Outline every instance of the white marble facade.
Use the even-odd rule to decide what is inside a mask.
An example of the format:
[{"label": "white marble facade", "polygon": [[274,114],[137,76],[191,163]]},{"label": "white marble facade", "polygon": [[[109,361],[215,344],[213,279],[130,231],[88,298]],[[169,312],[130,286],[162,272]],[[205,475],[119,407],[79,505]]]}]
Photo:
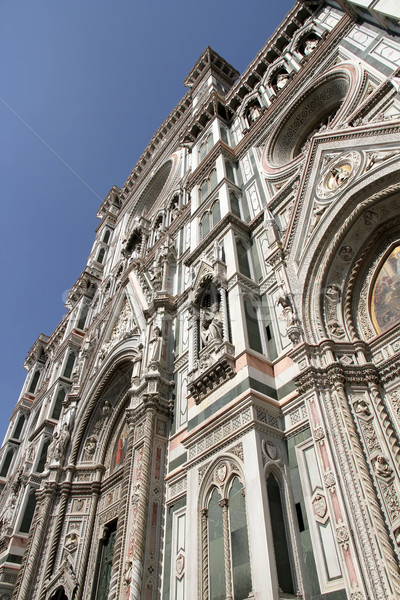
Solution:
[{"label": "white marble facade", "polygon": [[225,600],[266,599],[397,600],[400,596],[400,376],[400,29],[389,3],[348,3],[300,1],[242,75],[208,47],[186,78],[187,93],[158,130],[122,188],[113,187],[98,211],[100,222],[87,266],[68,295],[65,315],[53,334],[37,339],[26,358],[27,376],[0,453],[0,598],[24,600]]}]

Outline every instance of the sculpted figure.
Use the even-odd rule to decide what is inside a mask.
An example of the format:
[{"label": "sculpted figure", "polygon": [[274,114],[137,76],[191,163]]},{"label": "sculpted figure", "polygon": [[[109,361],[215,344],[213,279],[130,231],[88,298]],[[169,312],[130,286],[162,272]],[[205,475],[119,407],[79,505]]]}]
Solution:
[{"label": "sculpted figure", "polygon": [[214,303],[210,310],[204,310],[203,315],[201,321],[201,338],[204,346],[206,346],[210,341],[215,340],[222,340],[223,334],[223,328],[222,317],[220,312],[218,303]]},{"label": "sculpted figure", "polygon": [[293,307],[290,295],[283,287],[282,289],[282,293],[277,302],[279,304],[282,306],[284,315],[286,320],[286,327],[289,328],[293,324],[295,319]]},{"label": "sculpted figure", "polygon": [[386,458],[382,456],[378,456],[375,463],[375,469],[376,473],[386,478],[390,477],[392,473],[392,470]]},{"label": "sculpted figure", "polygon": [[261,115],[260,111],[258,106],[253,104],[253,105],[250,106],[248,110],[248,120],[250,124],[255,122]]},{"label": "sculpted figure", "polygon": [[308,56],[309,55],[315,50],[318,44],[318,40],[316,39],[310,39],[306,40],[304,48],[304,55]]},{"label": "sculpted figure", "polygon": [[282,72],[277,75],[276,86],[278,90],[283,89],[286,85],[288,82],[289,78],[289,74],[286,72]]}]

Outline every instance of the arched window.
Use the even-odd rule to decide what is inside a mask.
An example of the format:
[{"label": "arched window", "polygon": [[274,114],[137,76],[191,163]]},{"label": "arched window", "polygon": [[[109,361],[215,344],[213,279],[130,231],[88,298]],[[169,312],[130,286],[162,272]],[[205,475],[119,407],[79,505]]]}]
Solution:
[{"label": "arched window", "polygon": [[210,216],[209,212],[206,212],[203,216],[200,223],[201,239],[204,239],[209,232],[210,230]]},{"label": "arched window", "polygon": [[200,195],[200,201],[202,201],[206,198],[208,194],[209,186],[208,180],[206,180],[201,184],[199,193]]},{"label": "arched window", "polygon": [[73,352],[70,352],[70,353],[67,360],[63,374],[63,377],[67,378],[71,378],[76,356]]},{"label": "arched window", "polygon": [[259,325],[259,312],[257,306],[247,297],[244,301],[245,316],[248,338],[249,347],[258,352],[263,353],[263,349]]},{"label": "arched window", "polygon": [[28,497],[23,514],[20,526],[19,531],[23,533],[29,533],[30,527],[31,526],[37,502],[35,493],[35,489],[31,489],[29,492]]},{"label": "arched window", "polygon": [[108,244],[111,234],[111,231],[108,229],[106,229],[103,236],[103,242],[106,244]]},{"label": "arched window", "polygon": [[209,573],[210,595],[210,600],[225,600],[226,594],[225,568],[224,561],[224,531],[222,509],[220,502],[221,498],[216,488],[215,488],[212,494],[208,507],[208,537]]},{"label": "arched window", "polygon": [[89,307],[85,302],[82,307],[77,325],[77,328],[83,330],[85,326],[86,321],[89,309]]},{"label": "arched window", "polygon": [[202,161],[206,155],[207,153],[207,141],[204,141],[201,145],[199,151],[199,161]]},{"label": "arched window", "polygon": [[243,600],[251,594],[252,588],[245,499],[244,487],[236,475],[223,490],[227,497],[222,498],[220,488],[214,487],[210,496],[207,509],[202,511],[203,519],[207,519],[207,539],[202,542],[207,545],[203,550],[203,557],[208,556],[208,568],[209,600],[224,600],[228,597],[237,600]]},{"label": "arched window", "polygon": [[251,273],[249,260],[248,255],[248,250],[240,238],[236,243],[238,261],[239,272],[251,279]]},{"label": "arched window", "polygon": [[25,422],[25,415],[20,415],[13,433],[12,436],[15,439],[19,439]]},{"label": "arched window", "polygon": [[217,173],[216,169],[213,169],[210,174],[208,178],[204,180],[200,186],[199,191],[199,199],[202,203],[208,195],[215,189],[218,183]]},{"label": "arched window", "polygon": [[212,191],[217,185],[218,181],[217,177],[217,173],[216,169],[213,169],[211,172],[209,182],[210,180],[210,191]]},{"label": "arched window", "polygon": [[68,600],[68,598],[65,593],[65,591],[63,587],[59,587],[53,595],[51,596],[50,600]]},{"label": "arched window", "polygon": [[36,468],[36,472],[39,473],[43,473],[47,458],[47,454],[48,448],[51,442],[51,438],[47,438],[44,442],[42,446],[38,463]]},{"label": "arched window", "polygon": [[291,570],[288,545],[282,503],[280,487],[274,475],[270,474],[267,481],[267,491],[273,540],[277,574],[279,586],[283,592],[290,594],[294,594],[294,589]]},{"label": "arched window", "polygon": [[58,420],[60,416],[62,407],[62,403],[66,395],[66,390],[64,387],[60,388],[57,394],[54,404],[51,416],[52,419]]},{"label": "arched window", "polygon": [[223,127],[221,125],[220,130],[221,140],[227,144],[229,145],[229,141],[228,134],[227,130]]},{"label": "arched window", "polygon": [[14,453],[14,449],[9,449],[4,460],[0,473],[0,477],[6,477],[8,473],[9,468],[13,458]]},{"label": "arched window", "polygon": [[246,222],[250,222],[250,215],[246,199],[242,196],[235,193],[232,190],[229,195],[230,200],[231,212]]},{"label": "arched window", "polygon": [[104,259],[105,253],[105,248],[102,247],[99,252],[97,258],[97,262],[101,264],[102,264]]},{"label": "arched window", "polygon": [[219,200],[216,200],[213,205],[211,211],[211,215],[212,227],[215,227],[218,222],[220,221],[221,217],[220,208],[220,204]]},{"label": "arched window", "polygon": [[230,181],[235,182],[234,168],[233,167],[230,161],[225,161],[226,176]]},{"label": "arched window", "polygon": [[199,153],[199,161],[202,161],[213,146],[214,142],[213,139],[213,135],[214,134],[210,133],[200,146]]},{"label": "arched window", "polygon": [[38,370],[36,370],[30,384],[28,391],[28,393],[32,394],[35,392],[40,375],[40,371]]}]

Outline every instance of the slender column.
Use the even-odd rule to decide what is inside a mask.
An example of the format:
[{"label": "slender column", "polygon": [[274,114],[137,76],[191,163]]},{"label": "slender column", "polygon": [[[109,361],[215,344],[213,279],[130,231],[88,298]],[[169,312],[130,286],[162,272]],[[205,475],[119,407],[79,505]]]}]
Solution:
[{"label": "slender column", "polygon": [[208,550],[208,509],[202,509],[201,514],[201,525],[202,547],[202,600],[209,600],[209,573]]},{"label": "slender column", "polygon": [[16,586],[13,597],[16,600],[31,600],[32,596],[32,582],[41,554],[41,549],[45,533],[45,530],[48,525],[49,514],[52,501],[53,501],[55,490],[53,486],[44,489],[44,498],[39,505],[35,517],[35,523],[34,530],[29,549],[25,554],[26,560],[21,577],[21,584]]},{"label": "slender column", "polygon": [[90,517],[87,526],[85,537],[85,541],[82,553],[81,566],[78,580],[79,584],[75,600],[81,600],[83,596],[84,586],[85,582],[89,556],[92,545],[92,540],[95,521],[97,514],[97,509],[100,492],[100,480],[92,483],[92,496]]},{"label": "slender column", "polygon": [[132,564],[132,576],[130,586],[130,593],[129,600],[140,600],[142,585],[142,578],[146,538],[148,513],[149,493],[151,474],[152,456],[154,431],[155,413],[154,409],[148,409],[146,413],[144,425],[143,460],[142,465],[140,485],[140,492],[138,500],[137,513],[137,519],[135,531],[135,540]]},{"label": "slender column", "polygon": [[[52,572],[59,543],[60,534],[65,520],[65,512],[71,489],[70,483],[68,486],[64,486],[61,495],[60,504],[55,527],[51,538],[49,554],[48,553],[47,563],[43,579],[45,581],[49,578]],[[42,586],[42,590],[38,600],[44,600],[46,593]]]},{"label": "slender column", "polygon": [[220,288],[221,302],[221,309],[223,324],[223,341],[225,342],[229,340],[229,326],[228,321],[227,298],[227,292],[225,288]]},{"label": "slender column", "polygon": [[226,591],[226,600],[233,600],[232,579],[231,566],[230,537],[229,524],[228,503],[229,505],[228,499],[222,499],[218,502],[222,509],[223,519],[224,547],[224,563],[225,569]]}]

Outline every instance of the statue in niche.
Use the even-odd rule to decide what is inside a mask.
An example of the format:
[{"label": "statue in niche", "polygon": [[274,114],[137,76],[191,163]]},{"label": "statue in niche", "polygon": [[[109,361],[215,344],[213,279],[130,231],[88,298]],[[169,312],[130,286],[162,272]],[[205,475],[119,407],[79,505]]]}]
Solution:
[{"label": "statue in niche", "polygon": [[310,38],[305,41],[303,53],[306,57],[313,53],[317,46],[318,45],[319,39],[315,37],[316,38]]},{"label": "statue in niche", "polygon": [[90,456],[92,456],[95,452],[97,444],[97,440],[95,436],[90,436],[87,440],[84,448],[86,453]]},{"label": "statue in niche", "polygon": [[150,356],[149,367],[152,370],[158,371],[160,366],[160,361],[162,357],[162,353],[163,339],[161,328],[157,325],[153,326],[151,342]]},{"label": "statue in niche", "polygon": [[210,309],[203,309],[201,315],[201,339],[203,343],[203,347],[207,346],[211,341],[218,340],[222,340],[223,336],[223,324],[220,310],[219,303],[215,302]]},{"label": "statue in niche", "polygon": [[277,74],[276,83],[276,87],[278,91],[284,88],[287,84],[289,80],[289,73],[286,71],[282,71]]},{"label": "statue in niche", "polygon": [[179,212],[179,201],[178,197],[175,197],[172,202],[170,208],[170,223],[172,223],[174,219],[178,216]]},{"label": "statue in niche", "polygon": [[158,260],[154,260],[151,270],[149,272],[154,291],[158,291],[162,289],[164,269],[159,258]]},{"label": "statue in niche", "polygon": [[252,125],[261,115],[260,107],[258,103],[256,104],[252,104],[248,107],[247,114],[247,118],[249,125]]},{"label": "statue in niche", "polygon": [[51,464],[51,462],[59,462],[65,455],[66,450],[70,437],[68,422],[64,422],[60,432],[56,431],[53,436],[53,439],[48,448],[47,458],[47,464]]},{"label": "statue in niche", "polygon": [[9,501],[6,505],[1,515],[0,520],[0,531],[11,526],[12,524],[13,519],[15,511],[15,500],[13,496],[12,496]]},{"label": "statue in niche", "polygon": [[159,218],[155,225],[154,230],[154,244],[157,242],[161,235],[163,226],[162,220],[163,219]]}]

